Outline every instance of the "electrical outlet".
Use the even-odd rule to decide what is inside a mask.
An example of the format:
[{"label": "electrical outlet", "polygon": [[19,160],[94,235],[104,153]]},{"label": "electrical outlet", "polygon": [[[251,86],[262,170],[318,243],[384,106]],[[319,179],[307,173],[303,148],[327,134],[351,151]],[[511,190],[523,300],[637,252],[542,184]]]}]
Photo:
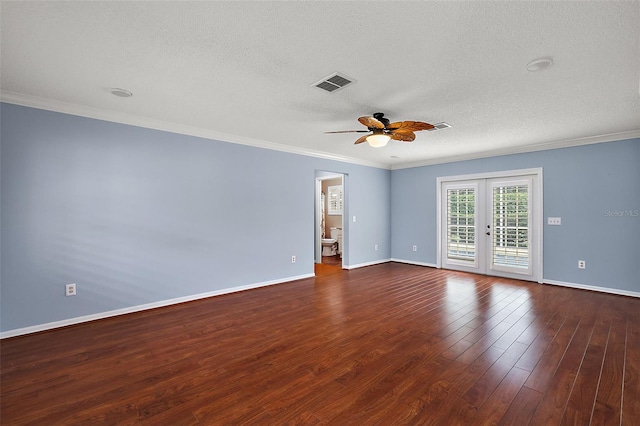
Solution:
[{"label": "electrical outlet", "polygon": [[374,248],[376,252],[379,248],[378,243],[377,245],[376,243],[374,247]]},{"label": "electrical outlet", "polygon": [[69,284],[65,285],[65,295],[68,296],[74,296],[77,294],[76,291],[76,284]]},{"label": "electrical outlet", "polygon": [[296,263],[296,256],[294,255],[295,256],[291,256],[291,263]]},{"label": "electrical outlet", "polygon": [[355,214],[352,218],[352,220],[355,224],[356,220],[356,218]]},{"label": "electrical outlet", "polygon": [[586,269],[586,262],[583,260],[579,260],[578,263],[578,268],[581,269]]},{"label": "electrical outlet", "polygon": [[412,252],[417,252],[417,245],[413,245],[412,250],[414,251]]}]

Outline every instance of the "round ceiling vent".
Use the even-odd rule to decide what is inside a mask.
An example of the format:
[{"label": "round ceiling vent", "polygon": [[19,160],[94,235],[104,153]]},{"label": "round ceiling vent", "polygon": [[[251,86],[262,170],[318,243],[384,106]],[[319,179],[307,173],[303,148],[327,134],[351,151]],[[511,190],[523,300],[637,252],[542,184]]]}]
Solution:
[{"label": "round ceiling vent", "polygon": [[541,71],[550,67],[553,63],[553,62],[552,58],[548,57],[542,57],[544,58],[540,58],[533,60],[527,64],[526,69],[531,72],[534,72]]},{"label": "round ceiling vent", "polygon": [[118,88],[110,88],[110,93],[117,97],[126,98],[131,97],[133,94],[129,91],[124,89]]}]

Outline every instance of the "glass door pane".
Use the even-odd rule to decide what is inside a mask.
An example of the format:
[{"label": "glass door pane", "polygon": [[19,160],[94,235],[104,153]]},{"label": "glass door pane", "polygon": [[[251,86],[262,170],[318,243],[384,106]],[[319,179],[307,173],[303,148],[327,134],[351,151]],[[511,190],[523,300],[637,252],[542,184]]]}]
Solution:
[{"label": "glass door pane", "polygon": [[446,256],[449,261],[458,261],[475,263],[477,255],[476,236],[476,189],[473,187],[465,188],[449,188],[446,192]]},{"label": "glass door pane", "polygon": [[524,181],[504,183],[494,181],[491,186],[492,200],[492,226],[491,269],[519,273],[530,273],[531,269],[530,218],[531,218],[530,207],[531,200],[530,193],[530,182]]}]

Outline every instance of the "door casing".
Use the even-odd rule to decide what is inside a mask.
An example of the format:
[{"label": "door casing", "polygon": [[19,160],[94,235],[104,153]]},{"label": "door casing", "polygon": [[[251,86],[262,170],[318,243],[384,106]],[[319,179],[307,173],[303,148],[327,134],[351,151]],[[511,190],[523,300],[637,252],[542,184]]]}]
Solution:
[{"label": "door casing", "polygon": [[345,221],[346,209],[347,202],[346,179],[347,175],[345,173],[331,172],[323,172],[322,176],[315,176],[315,192],[314,237],[314,263],[322,263],[322,247],[321,245],[322,233],[320,225],[322,212],[321,194],[322,190],[322,181],[332,179],[340,178],[343,189],[343,209],[341,226],[343,234],[342,239],[343,243],[342,248],[342,267],[345,268],[345,260],[348,236],[347,221]]}]

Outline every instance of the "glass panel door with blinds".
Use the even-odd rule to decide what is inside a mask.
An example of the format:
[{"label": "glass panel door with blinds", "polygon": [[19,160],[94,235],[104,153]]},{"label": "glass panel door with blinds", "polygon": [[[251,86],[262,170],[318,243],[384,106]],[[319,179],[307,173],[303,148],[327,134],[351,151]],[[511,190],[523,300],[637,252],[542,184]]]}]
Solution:
[{"label": "glass panel door with blinds", "polygon": [[479,260],[484,256],[483,251],[485,247],[479,244],[478,229],[483,218],[478,209],[478,199],[483,196],[484,188],[479,186],[478,181],[465,181],[452,183],[444,183],[442,193],[444,198],[442,207],[443,211],[444,226],[441,227],[443,234],[441,240],[443,244],[442,252],[444,256],[443,267],[447,268],[473,272],[484,273]]},{"label": "glass panel door with blinds", "polygon": [[477,179],[465,181],[442,182],[441,195],[441,264],[443,268],[507,277],[537,281],[534,265],[534,246],[537,242],[533,228],[534,197],[533,193],[535,176],[517,176],[497,179]]}]

